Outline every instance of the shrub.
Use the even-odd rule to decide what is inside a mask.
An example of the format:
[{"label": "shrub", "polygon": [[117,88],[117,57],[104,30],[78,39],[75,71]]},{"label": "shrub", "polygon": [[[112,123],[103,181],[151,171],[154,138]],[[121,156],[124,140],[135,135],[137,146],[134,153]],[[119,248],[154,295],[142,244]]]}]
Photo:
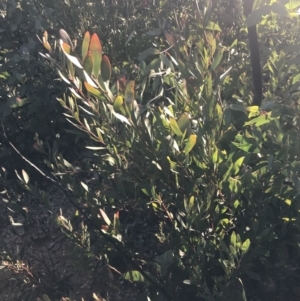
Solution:
[{"label": "shrub", "polygon": [[[75,52],[70,36],[60,29],[59,52],[49,45],[47,31],[41,40],[49,53],[43,56],[57,66],[61,77],[69,86],[68,92],[59,100],[65,110],[66,120],[75,127],[71,132],[88,151],[87,159],[74,163],[68,162],[61,153],[46,161],[56,174],[55,184],[63,188],[68,199],[77,210],[77,214],[84,219],[84,231],[72,229],[74,221],[61,215],[56,219],[70,239],[88,254],[102,254],[101,260],[108,262],[112,271],[118,271],[126,280],[141,283],[140,300],[194,300],[246,300],[246,293],[251,295],[251,285],[264,284],[269,277],[286,274],[293,287],[297,277],[292,275],[291,263],[295,264],[299,258],[298,195],[299,188],[297,144],[297,124],[291,129],[284,126],[298,115],[298,108],[289,111],[292,117],[281,115],[283,106],[272,104],[273,111],[261,111],[258,107],[246,105],[252,98],[249,75],[244,72],[248,67],[243,58],[244,47],[236,42],[226,49],[217,40],[219,25],[211,20],[212,10],[206,9],[203,15],[195,4],[187,5],[187,12],[196,12],[196,17],[192,14],[177,15],[178,28],[173,24],[168,29],[165,21],[157,31],[156,46],[146,50],[139,55],[139,65],[134,71],[135,80],[125,83],[111,75],[114,71],[107,56],[102,54],[102,46],[98,34],[84,33],[80,54]],[[288,66],[284,59],[284,53],[278,55],[274,50],[268,62],[271,73],[271,86],[265,94],[274,95],[277,79],[287,79],[286,86],[291,92],[299,73],[298,65]],[[31,184],[27,175],[24,171],[19,183],[46,201],[46,197]],[[80,176],[83,171],[93,173],[93,181],[88,181]],[[225,89],[228,95],[236,94],[227,101],[220,97]],[[235,47],[239,49],[236,58],[230,59],[230,54]],[[51,148],[40,147],[42,153],[54,153]],[[78,198],[70,198],[70,189]],[[237,67],[231,76],[232,64]]]}]

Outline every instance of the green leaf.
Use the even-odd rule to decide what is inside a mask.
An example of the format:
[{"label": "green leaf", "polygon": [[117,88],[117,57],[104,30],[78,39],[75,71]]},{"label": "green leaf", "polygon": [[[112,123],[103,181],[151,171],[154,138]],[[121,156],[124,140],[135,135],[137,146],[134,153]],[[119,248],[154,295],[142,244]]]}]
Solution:
[{"label": "green leaf", "polygon": [[197,139],[197,135],[193,134],[192,135],[191,134],[187,140],[187,141],[186,145],[184,149],[184,153],[187,154],[192,150],[196,143]]},{"label": "green leaf", "polygon": [[43,294],[43,297],[44,301],[51,301],[49,297],[47,296],[49,295]]},{"label": "green leaf", "polygon": [[156,48],[149,48],[138,55],[138,58],[140,62],[144,61],[147,57],[152,55],[156,55],[160,53],[158,49]]},{"label": "green leaf", "polygon": [[170,126],[172,130],[177,136],[181,137],[183,135],[175,119],[171,117],[170,116],[169,123],[170,121]]},{"label": "green leaf", "polygon": [[294,9],[299,8],[300,4],[300,1],[298,0],[288,0],[284,1],[286,2],[285,6],[291,11],[296,10]]},{"label": "green leaf", "polygon": [[258,153],[260,150],[259,144],[257,142],[253,137],[246,137],[242,135],[238,134],[240,135],[236,135],[236,140],[239,142],[232,142],[233,145],[242,150],[248,152]]},{"label": "green leaf", "polygon": [[223,48],[219,48],[217,51],[217,52],[212,63],[211,68],[213,70],[215,70],[219,65],[223,57],[224,48],[223,50]]},{"label": "green leaf", "polygon": [[232,246],[235,246],[237,241],[237,237],[235,231],[233,231],[231,235],[231,237],[230,241]]},{"label": "green leaf", "polygon": [[217,148],[216,148],[215,152],[213,154],[212,158],[212,162],[216,164],[219,163],[221,163],[225,158],[225,153],[221,151]]},{"label": "green leaf", "polygon": [[224,241],[220,238],[219,242],[220,248],[222,251],[227,253],[228,254],[229,254],[229,250],[227,246]]},{"label": "green leaf", "polygon": [[251,243],[249,239],[246,239],[243,243],[241,247],[241,249],[244,255],[247,251],[248,251]]},{"label": "green leaf", "polygon": [[174,258],[174,252],[171,250],[169,250],[167,251],[155,259],[155,260],[158,264],[162,266],[164,265],[168,265],[172,263]]},{"label": "green leaf", "polygon": [[82,45],[82,60],[85,60],[86,56],[88,52],[89,47],[91,38],[90,33],[87,31],[84,36],[83,42]]},{"label": "green leaf", "polygon": [[235,256],[237,252],[235,248],[231,245],[229,245],[229,250],[231,255]]},{"label": "green leaf", "polygon": [[121,96],[117,96],[113,105],[113,107],[115,111],[119,111],[121,106],[123,105],[123,97]]},{"label": "green leaf", "polygon": [[100,69],[102,60],[102,47],[99,39],[96,33],[94,33],[91,38],[89,50],[93,58],[93,63],[94,61],[92,75],[97,79],[100,73]]},{"label": "green leaf", "polygon": [[99,98],[101,95],[102,97],[102,93],[98,90],[92,86],[88,83],[84,81],[84,85],[87,91],[93,95]]},{"label": "green leaf", "polygon": [[220,31],[220,32],[222,31],[218,24],[211,21],[209,21],[207,25],[206,24],[205,29],[211,30],[214,31]]},{"label": "green leaf", "polygon": [[233,174],[237,174],[238,173],[240,169],[243,164],[245,157],[243,157],[239,158],[233,165],[233,169],[231,170],[233,170]]},{"label": "green leaf", "polygon": [[244,126],[246,126],[254,124],[257,126],[259,126],[270,123],[270,122],[279,118],[280,117],[271,117],[272,112],[268,112],[268,113],[262,115],[253,119],[252,119],[244,124]]},{"label": "green leaf", "polygon": [[257,239],[262,239],[263,238],[269,233],[270,229],[271,228],[267,228],[263,230],[257,237]]},{"label": "green leaf", "polygon": [[8,97],[8,100],[6,104],[4,105],[9,105],[10,108],[16,108],[21,107],[28,103],[28,99],[26,98],[22,99],[16,96],[15,96]]},{"label": "green leaf", "polygon": [[85,56],[85,58],[83,64],[84,69],[87,73],[90,77],[91,76],[93,68],[93,58],[90,52]]},{"label": "green leaf", "polygon": [[190,114],[186,113],[182,115],[179,119],[177,123],[179,128],[182,133],[184,133],[186,130],[188,134],[191,128],[190,119],[189,120],[189,115]]},{"label": "green leaf", "polygon": [[139,271],[133,270],[128,272],[124,274],[123,273],[123,278],[127,280],[129,280],[135,282],[144,282],[144,277]]}]

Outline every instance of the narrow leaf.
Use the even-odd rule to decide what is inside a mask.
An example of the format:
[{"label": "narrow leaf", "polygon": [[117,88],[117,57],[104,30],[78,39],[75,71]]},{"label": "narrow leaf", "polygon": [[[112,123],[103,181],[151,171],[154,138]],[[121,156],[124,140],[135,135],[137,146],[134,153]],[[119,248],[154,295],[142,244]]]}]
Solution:
[{"label": "narrow leaf", "polygon": [[131,81],[126,85],[125,94],[125,103],[128,104],[132,104],[134,100],[134,93],[135,81]]},{"label": "narrow leaf", "polygon": [[91,78],[84,69],[83,74],[84,72],[84,76],[86,80],[89,85],[95,88],[97,88],[97,86]]},{"label": "narrow leaf", "polygon": [[93,95],[99,98],[102,95],[100,91],[95,88],[85,81],[84,80],[84,85],[87,91]]},{"label": "narrow leaf", "polygon": [[100,208],[99,210],[102,217],[106,224],[109,226],[111,223],[110,219],[108,217],[104,211]]},{"label": "narrow leaf", "polygon": [[28,175],[25,171],[26,170],[22,170],[22,172],[23,178],[25,183],[28,184],[29,180],[29,176]]},{"label": "narrow leaf", "polygon": [[68,44],[73,50],[73,46],[74,47],[72,42],[68,34],[64,29],[60,29],[59,32],[60,39],[65,43]]},{"label": "narrow leaf", "polygon": [[79,68],[82,69],[84,68],[82,66],[78,59],[74,56],[70,55],[68,52],[70,48],[68,44],[64,43],[63,40],[60,40],[60,44],[61,48],[63,51],[63,52],[69,60],[71,62]]},{"label": "narrow leaf", "polygon": [[47,41],[43,43],[43,46],[50,52],[48,53],[52,53],[52,49],[48,41]]},{"label": "narrow leaf", "polygon": [[90,43],[90,38],[91,40],[90,33],[87,31],[84,36],[84,37],[82,45],[82,60],[85,60],[86,56],[87,55]]},{"label": "narrow leaf", "polygon": [[170,118],[169,121],[170,122],[170,126],[172,130],[177,136],[181,137],[183,135],[175,119],[174,118]]},{"label": "narrow leaf", "polygon": [[215,56],[211,66],[212,70],[215,70],[219,65],[223,57],[223,54],[224,50],[222,47],[220,50],[219,48]]}]

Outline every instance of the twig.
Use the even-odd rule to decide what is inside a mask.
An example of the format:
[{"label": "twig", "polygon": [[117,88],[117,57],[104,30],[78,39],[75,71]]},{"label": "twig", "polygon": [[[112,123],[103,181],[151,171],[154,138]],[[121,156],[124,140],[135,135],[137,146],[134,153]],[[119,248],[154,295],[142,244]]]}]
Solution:
[{"label": "twig", "polygon": [[[1,119],[1,125],[3,130],[3,134],[5,139],[13,149],[20,157],[37,171],[44,177],[51,182],[56,186],[61,189],[67,199],[82,215],[86,219],[88,223],[96,229],[100,229],[100,227],[95,220],[89,217],[77,203],[73,201],[67,188],[64,187],[54,175],[48,175],[20,153],[20,152],[8,138],[5,131],[4,125]],[[130,262],[133,267],[141,273],[144,277],[146,279],[153,285],[163,293],[168,300],[173,300],[173,298],[166,289],[160,282],[155,280],[155,276],[152,276],[150,272],[149,273],[145,272],[135,259],[134,259],[122,244],[108,234],[100,230],[99,233],[110,243],[114,246],[117,251]]]}]

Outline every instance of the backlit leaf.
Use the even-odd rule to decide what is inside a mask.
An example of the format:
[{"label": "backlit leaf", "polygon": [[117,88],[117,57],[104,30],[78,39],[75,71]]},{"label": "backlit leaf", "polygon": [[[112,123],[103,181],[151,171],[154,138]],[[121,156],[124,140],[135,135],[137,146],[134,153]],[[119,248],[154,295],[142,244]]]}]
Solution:
[{"label": "backlit leaf", "polygon": [[245,126],[255,124],[256,126],[260,126],[268,123],[271,122],[271,121],[277,119],[273,117],[271,117],[272,112],[269,112],[265,114],[251,120],[245,123]]},{"label": "backlit leaf", "polygon": [[129,280],[135,282],[144,282],[144,278],[142,274],[138,271],[133,270],[128,272],[123,275],[124,279]]},{"label": "backlit leaf", "polygon": [[43,46],[51,53],[52,53],[52,49],[48,41],[47,41],[43,43]]},{"label": "backlit leaf", "polygon": [[115,111],[118,111],[122,105],[123,103],[123,97],[121,96],[117,96],[114,103],[113,107]]},{"label": "backlit leaf", "polygon": [[209,21],[207,25],[206,24],[205,29],[207,29],[215,31],[222,31],[218,24],[211,21]]},{"label": "backlit leaf", "polygon": [[59,32],[60,39],[65,43],[69,45],[71,48],[72,50],[73,48],[73,44],[68,34],[64,29],[60,29]]},{"label": "backlit leaf", "polygon": [[122,122],[127,124],[131,126],[131,125],[128,119],[124,116],[116,112],[115,111],[112,105],[109,104],[107,105],[110,110],[115,117]]},{"label": "backlit leaf", "polygon": [[170,118],[169,121],[170,122],[170,126],[172,130],[177,136],[181,137],[183,135],[175,119],[174,118]]},{"label": "backlit leaf", "polygon": [[82,60],[85,60],[86,56],[87,55],[90,43],[90,38],[91,40],[90,33],[87,31],[84,36],[84,37],[82,45]]},{"label": "backlit leaf", "polygon": [[245,157],[242,157],[238,159],[233,165],[233,174],[237,174],[238,173],[240,169],[243,164]]},{"label": "backlit leaf", "polygon": [[95,88],[85,81],[84,80],[84,85],[87,91],[93,95],[97,97],[100,97],[102,95],[100,91]]},{"label": "backlit leaf", "polygon": [[68,60],[79,68],[81,69],[83,68],[81,64],[77,58],[76,57],[69,54],[70,52],[70,46],[67,44],[62,41],[64,40],[60,40],[60,44],[61,48],[68,59]]},{"label": "backlit leaf", "polygon": [[22,170],[22,172],[23,178],[25,183],[28,184],[29,180],[29,176],[28,175],[25,171],[26,170]]},{"label": "backlit leaf", "polygon": [[99,210],[102,217],[106,224],[109,226],[111,223],[110,219],[108,217],[104,211],[100,208]]},{"label": "backlit leaf", "polygon": [[184,149],[184,153],[187,154],[192,150],[196,143],[197,137],[195,134],[192,134],[188,139],[186,145]]},{"label": "backlit leaf", "polygon": [[98,77],[100,73],[100,69],[102,58],[102,47],[99,39],[96,33],[94,33],[91,38],[89,50],[90,51],[93,58],[94,63],[93,65],[93,69],[92,73],[95,78],[99,78]]},{"label": "backlit leaf", "polygon": [[97,85],[95,83],[87,73],[84,69],[83,74],[84,72],[84,76],[86,80],[89,85],[95,88],[97,88]]},{"label": "backlit leaf", "polygon": [[244,253],[246,253],[247,252],[249,248],[251,243],[249,239],[246,239],[243,243],[241,249],[243,252]]}]

